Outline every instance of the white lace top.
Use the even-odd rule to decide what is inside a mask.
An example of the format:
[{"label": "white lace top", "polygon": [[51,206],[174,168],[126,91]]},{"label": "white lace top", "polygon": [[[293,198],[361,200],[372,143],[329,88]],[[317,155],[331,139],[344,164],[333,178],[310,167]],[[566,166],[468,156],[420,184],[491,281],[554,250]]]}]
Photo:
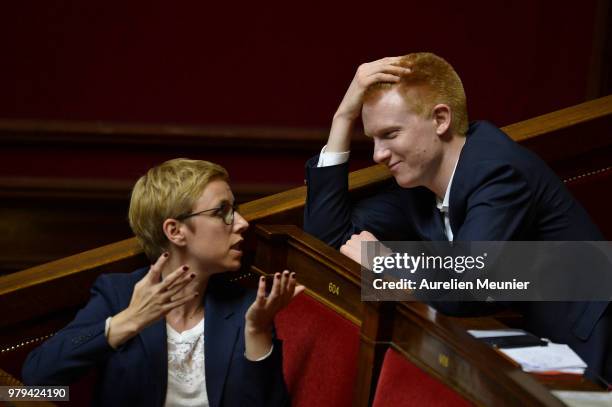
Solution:
[{"label": "white lace top", "polygon": [[168,379],[165,406],[209,406],[206,387],[204,359],[204,318],[196,326],[181,333],[176,332],[170,325],[166,323],[168,356]]}]

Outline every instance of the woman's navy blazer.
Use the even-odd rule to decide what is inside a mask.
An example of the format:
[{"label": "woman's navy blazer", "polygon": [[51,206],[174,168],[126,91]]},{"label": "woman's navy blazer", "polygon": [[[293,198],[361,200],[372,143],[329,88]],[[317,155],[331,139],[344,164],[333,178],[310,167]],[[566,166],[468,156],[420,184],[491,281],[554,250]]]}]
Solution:
[{"label": "woman's navy blazer", "polygon": [[[99,276],[92,289],[92,297],[86,306],[80,310],[73,321],[28,355],[23,367],[23,381],[29,385],[67,385],[75,381],[93,368],[99,369],[99,376],[94,395],[94,405],[123,405],[162,406],[165,402],[167,383],[167,343],[165,318],[160,320],[145,329],[116,350],[110,347],[104,334],[105,320],[125,309],[129,304],[135,284],[149,271],[145,268],[128,274],[112,274]],[[266,406],[289,405],[288,396],[282,374],[282,344],[275,339],[273,353],[263,361],[253,362],[246,359],[244,337],[245,313],[255,297],[255,292],[243,288],[214,276],[209,283],[204,299],[205,307],[204,337],[206,386],[210,406]]]}]

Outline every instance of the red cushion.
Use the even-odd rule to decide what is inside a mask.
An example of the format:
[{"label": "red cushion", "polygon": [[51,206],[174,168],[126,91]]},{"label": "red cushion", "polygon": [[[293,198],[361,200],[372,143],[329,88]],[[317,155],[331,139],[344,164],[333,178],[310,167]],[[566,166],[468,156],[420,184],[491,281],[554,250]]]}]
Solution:
[{"label": "red cushion", "polygon": [[292,398],[292,406],[351,406],[354,384],[356,379],[359,342],[359,328],[354,324],[327,307],[321,304],[307,295],[301,294],[292,301],[288,307],[277,315],[275,322],[278,336],[283,340],[284,373],[289,392]]},{"label": "red cushion", "polygon": [[417,367],[393,349],[388,349],[385,355],[374,398],[373,407],[420,406],[436,407],[441,406],[473,406],[466,400],[446,385]]}]

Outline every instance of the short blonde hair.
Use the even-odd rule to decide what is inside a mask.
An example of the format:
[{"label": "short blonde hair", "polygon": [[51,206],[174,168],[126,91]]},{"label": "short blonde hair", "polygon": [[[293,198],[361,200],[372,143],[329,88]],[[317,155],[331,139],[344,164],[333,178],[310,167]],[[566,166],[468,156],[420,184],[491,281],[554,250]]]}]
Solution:
[{"label": "short blonde hair", "polygon": [[167,219],[191,212],[194,204],[200,197],[205,188],[212,180],[219,179],[229,181],[228,173],[223,167],[207,161],[178,158],[167,161],[162,164],[152,168],[136,182],[132,191],[129,212],[129,223],[149,260],[153,262],[166,250],[168,241],[163,231],[163,222]]},{"label": "short blonde hair", "polygon": [[[449,106],[452,112],[451,131],[457,134],[465,136],[468,130],[468,121],[466,95],[460,78],[451,65],[444,59],[432,53],[420,52],[406,55],[401,58],[398,65],[411,69],[411,73],[403,75],[399,83],[375,83],[366,90],[365,100],[372,99],[382,91],[398,87],[411,107],[417,114],[422,115],[430,112],[436,104],[445,104]],[[408,96],[408,89],[413,89],[417,91],[417,101],[412,95]]]}]

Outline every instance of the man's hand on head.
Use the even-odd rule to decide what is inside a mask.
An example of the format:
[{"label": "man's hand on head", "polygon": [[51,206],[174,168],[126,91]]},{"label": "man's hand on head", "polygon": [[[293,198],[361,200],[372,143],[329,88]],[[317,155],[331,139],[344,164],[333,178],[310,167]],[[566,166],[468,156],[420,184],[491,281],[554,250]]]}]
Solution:
[{"label": "man's hand on head", "polygon": [[411,73],[410,69],[398,65],[402,57],[387,57],[375,61],[363,64],[359,66],[351,83],[334,117],[337,118],[344,118],[352,121],[357,119],[360,114],[363,102],[363,97],[368,87],[375,83],[395,83],[399,82],[402,76]]},{"label": "man's hand on head", "polygon": [[410,69],[398,65],[401,57],[388,57],[360,65],[347,91],[334,116],[327,145],[327,152],[344,152],[349,150],[351,138],[355,123],[360,116],[365,92],[370,85],[380,82],[389,83],[395,83],[399,82],[402,76],[411,73]]}]

